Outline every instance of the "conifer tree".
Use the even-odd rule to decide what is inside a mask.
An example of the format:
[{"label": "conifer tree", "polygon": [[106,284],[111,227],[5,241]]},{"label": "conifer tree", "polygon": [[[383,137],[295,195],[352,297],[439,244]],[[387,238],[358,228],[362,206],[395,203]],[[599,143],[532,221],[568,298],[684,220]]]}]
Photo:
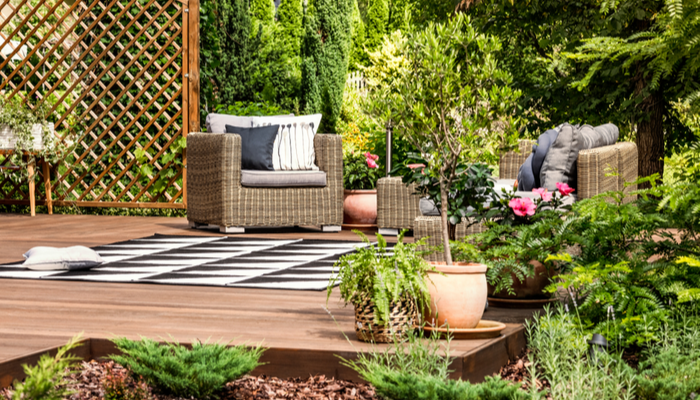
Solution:
[{"label": "conifer tree", "polygon": [[352,31],[352,39],[349,66],[349,70],[354,71],[359,70],[361,66],[366,66],[369,60],[368,54],[365,48],[366,40],[366,32],[365,25],[362,19],[357,0],[353,0],[352,23],[351,27]]},{"label": "conifer tree", "polygon": [[318,132],[333,133],[341,110],[348,65],[351,42],[351,28],[352,0],[311,0],[304,21],[304,37],[302,47],[302,79],[301,90],[303,110],[307,113],[323,113],[323,118]]},{"label": "conifer tree", "polygon": [[299,56],[300,52],[303,29],[303,0],[282,0],[278,9],[278,21],[281,27],[281,35],[284,42],[288,48],[291,56]]},{"label": "conifer tree", "polygon": [[400,30],[405,33],[410,25],[409,22],[410,16],[409,11],[408,0],[393,0],[391,3],[389,13],[388,32],[386,33],[391,33]]},{"label": "conifer tree", "polygon": [[388,0],[372,0],[369,5],[367,13],[367,33],[366,46],[369,51],[374,51],[380,45],[383,38],[387,33],[389,20],[389,9]]},{"label": "conifer tree", "polygon": [[274,21],[275,7],[273,0],[250,0],[250,14],[254,21],[259,22],[266,24],[272,23]]}]

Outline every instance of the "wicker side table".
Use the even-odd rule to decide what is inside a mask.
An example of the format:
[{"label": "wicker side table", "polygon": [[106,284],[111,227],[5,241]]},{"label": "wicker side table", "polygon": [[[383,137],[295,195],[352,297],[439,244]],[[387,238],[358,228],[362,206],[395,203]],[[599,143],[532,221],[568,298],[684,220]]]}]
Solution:
[{"label": "wicker side table", "polygon": [[400,177],[385,177],[378,180],[377,185],[377,225],[379,229],[379,233],[383,235],[396,236],[400,230],[407,229],[414,229],[414,222],[417,216],[420,216],[419,203],[420,198],[415,193],[414,185],[406,186]]},{"label": "wicker side table", "polygon": [[[418,249],[424,251],[436,246],[440,246],[442,243],[441,217],[437,216],[421,216],[415,218],[414,233],[414,239],[417,240],[427,237],[427,246],[422,246]],[[467,223],[465,219],[463,222],[457,225],[456,232],[456,239],[461,239],[471,234],[484,232],[486,228],[483,224],[479,223],[467,227]],[[444,261],[444,254],[441,252],[435,252],[424,257],[429,261]]]}]

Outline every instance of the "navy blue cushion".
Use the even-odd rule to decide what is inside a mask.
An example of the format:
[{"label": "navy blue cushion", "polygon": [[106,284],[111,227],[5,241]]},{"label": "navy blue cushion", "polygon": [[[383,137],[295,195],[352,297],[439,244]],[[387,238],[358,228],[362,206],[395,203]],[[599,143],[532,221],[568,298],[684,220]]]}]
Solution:
[{"label": "navy blue cushion", "polygon": [[272,156],[274,142],[279,130],[279,125],[272,125],[248,128],[242,128],[229,125],[225,125],[226,133],[232,133],[240,135],[242,139],[242,162],[241,168],[247,170],[274,170]]},{"label": "navy blue cushion", "polygon": [[532,152],[520,168],[517,181],[518,183],[518,191],[531,191],[535,186],[535,177],[534,177],[532,164],[533,158]]},{"label": "navy blue cushion", "polygon": [[559,133],[557,130],[551,129],[540,135],[537,141],[537,145],[533,145],[533,150],[532,169],[534,177],[534,188],[538,188],[541,187],[540,176],[541,169],[546,155],[552,143],[554,143]]}]

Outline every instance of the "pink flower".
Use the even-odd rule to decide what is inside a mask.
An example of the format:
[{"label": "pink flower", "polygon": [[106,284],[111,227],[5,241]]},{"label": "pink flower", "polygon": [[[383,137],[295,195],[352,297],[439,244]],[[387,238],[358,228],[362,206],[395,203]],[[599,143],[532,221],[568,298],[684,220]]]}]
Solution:
[{"label": "pink flower", "polygon": [[514,198],[509,203],[509,207],[513,210],[515,214],[522,217],[526,215],[534,215],[536,208],[535,204],[533,203],[531,199],[527,198]]},{"label": "pink flower", "polygon": [[546,202],[552,201],[551,200],[553,196],[553,193],[549,192],[546,188],[535,188],[537,189],[532,189],[532,192],[539,194],[542,200]]},{"label": "pink flower", "polygon": [[557,188],[562,196],[564,197],[569,195],[570,194],[575,191],[575,189],[570,187],[569,186],[569,185],[565,183],[557,182],[556,184]]},{"label": "pink flower", "polygon": [[368,158],[366,160],[368,167],[373,169],[378,167],[378,166],[374,159]]}]

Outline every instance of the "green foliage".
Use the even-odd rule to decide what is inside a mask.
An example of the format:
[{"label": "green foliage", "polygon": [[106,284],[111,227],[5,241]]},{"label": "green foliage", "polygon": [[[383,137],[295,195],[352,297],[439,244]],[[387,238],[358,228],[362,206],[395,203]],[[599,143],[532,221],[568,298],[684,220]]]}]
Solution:
[{"label": "green foliage", "polygon": [[389,7],[388,0],[370,0],[367,15],[367,36],[365,44],[369,51],[373,51],[379,47],[384,37],[388,33],[389,13]]},{"label": "green foliage", "polygon": [[273,0],[251,0],[249,10],[251,17],[254,22],[254,28],[253,32],[257,31],[256,23],[266,25],[272,24],[274,20],[275,10],[275,6]]},{"label": "green foliage", "polygon": [[368,53],[368,63],[362,68],[369,90],[391,90],[397,82],[399,78],[406,74],[409,68],[409,60],[404,52],[406,46],[407,36],[399,30],[392,33],[382,38],[381,42],[376,50]]},{"label": "green foliage", "polygon": [[351,27],[352,31],[351,48],[348,70],[351,71],[357,71],[363,66],[367,65],[368,59],[367,52],[365,47],[366,41],[366,27],[360,12],[357,0],[353,0],[353,5]]},{"label": "green foliage", "polygon": [[74,392],[67,388],[68,380],[80,358],[68,353],[81,345],[80,340],[82,335],[77,335],[70,340],[67,344],[57,350],[57,354],[53,357],[47,354],[43,354],[40,358],[36,366],[32,367],[25,364],[23,368],[26,377],[23,383],[17,382],[14,383],[12,398],[14,400],[61,400],[69,396]]},{"label": "green foliage", "polygon": [[526,332],[533,365],[529,371],[533,378],[546,379],[550,386],[548,397],[555,399],[581,399],[600,400],[635,399],[635,373],[617,354],[598,353],[596,362],[591,362],[586,355],[588,348],[584,334],[577,326],[572,315],[563,311],[560,306],[556,313],[547,307],[543,314],[536,317],[534,321],[525,321]]},{"label": "green foliage", "polygon": [[389,4],[389,8],[388,33],[398,31],[396,30],[407,32],[411,30],[411,17],[410,0],[392,0]]},{"label": "green foliage", "polygon": [[[22,171],[26,171],[26,166],[30,163],[35,163],[37,158],[42,157],[52,164],[57,163],[70,149],[72,144],[70,139],[74,139],[72,135],[68,135],[64,138],[60,139],[50,131],[48,122],[50,105],[45,102],[32,105],[25,101],[18,95],[11,97],[0,93],[0,129],[9,128],[13,133],[16,139],[14,147],[15,151],[10,157],[13,164],[22,167]],[[43,140],[43,149],[34,149],[34,139],[32,131],[34,125],[41,125],[40,134]],[[9,177],[15,175],[3,169],[4,174]],[[23,152],[28,152],[28,159],[23,158]],[[0,144],[0,148],[7,148],[9,144]]]},{"label": "green foliage", "polygon": [[[550,290],[555,291],[557,286],[562,286],[582,302],[578,308],[581,323],[610,333],[613,340],[624,346],[658,341],[660,329],[668,319],[669,304],[680,302],[695,302],[700,296],[700,270],[692,257],[697,258],[700,251],[700,189],[697,185],[684,183],[670,186],[661,186],[636,192],[641,199],[631,202],[623,191],[607,193],[575,203],[571,211],[576,219],[568,227],[570,243],[581,250],[574,258],[567,254],[550,257],[572,270],[560,276],[561,284],[550,286]],[[645,180],[655,181],[656,176]]]},{"label": "green foliage", "polygon": [[212,344],[195,341],[190,349],[176,343],[161,344],[146,337],[139,341],[134,341],[124,338],[113,339],[116,346],[123,354],[109,356],[112,360],[126,367],[134,374],[141,377],[152,386],[165,393],[183,397],[208,398],[214,397],[229,382],[237,379],[260,365],[259,359],[265,349],[258,346],[250,349],[243,345],[230,347],[220,344]]},{"label": "green foliage", "polygon": [[[372,157],[376,157],[368,152],[363,154],[359,153],[351,153],[344,155],[343,165],[344,163],[343,181],[345,190],[370,190],[376,188],[377,180],[385,175],[385,169],[377,165],[376,162],[373,164],[367,160],[376,161]],[[370,163],[375,166],[371,167]]]},{"label": "green foliage", "polygon": [[[457,166],[461,163],[469,164],[494,158],[498,148],[515,137],[516,130],[509,117],[520,93],[510,88],[511,76],[499,68],[494,55],[500,48],[500,44],[496,38],[478,33],[467,16],[459,15],[444,24],[430,24],[425,30],[412,34],[402,50],[410,60],[408,69],[397,81],[395,88],[373,91],[374,109],[379,118],[391,123],[398,135],[404,137],[420,151],[422,159],[432,160],[426,167],[426,173],[438,179],[440,186],[441,198],[446,199],[457,176]],[[444,244],[446,251],[445,258],[450,265],[447,221],[443,219]],[[447,214],[447,203],[442,203],[443,214]]]},{"label": "green foliage", "polygon": [[304,24],[304,37],[302,47],[301,88],[303,111],[307,113],[323,113],[323,118],[319,127],[319,132],[334,133],[341,110],[351,45],[351,25],[353,5],[352,0],[315,0],[310,2]]},{"label": "green foliage", "polygon": [[278,8],[278,21],[281,27],[280,31],[280,35],[284,45],[290,49],[290,56],[299,58],[301,50],[301,44],[303,29],[303,20],[304,12],[302,0],[282,0]]},{"label": "green foliage", "polygon": [[355,252],[342,257],[335,263],[334,268],[338,268],[338,272],[333,274],[328,286],[327,295],[328,300],[335,285],[340,283],[339,287],[341,298],[347,303],[355,303],[366,297],[370,298],[374,303],[378,311],[375,317],[377,324],[390,320],[390,303],[395,302],[406,296],[412,297],[420,311],[429,303],[430,298],[425,280],[429,271],[435,270],[422,257],[417,248],[425,242],[419,241],[415,243],[403,243],[403,231],[399,236],[391,254],[386,253],[386,241],[380,234],[376,234],[378,243],[375,247],[362,232],[353,231],[362,238],[364,246],[357,248]]},{"label": "green foliage", "polygon": [[449,354],[450,338],[442,346],[439,337],[435,334],[425,341],[412,331],[403,342],[396,341],[383,352],[374,347],[369,353],[359,353],[357,360],[349,361],[341,358],[343,364],[358,372],[362,378],[374,386],[378,394],[384,398],[396,400],[495,400],[524,399],[526,394],[519,390],[517,386],[497,378],[487,376],[484,383],[475,385],[459,380],[450,380],[448,376],[450,372],[449,367],[451,360]]},{"label": "green foliage", "polygon": [[266,102],[245,102],[237,101],[232,104],[224,105],[223,104],[219,105],[215,108],[215,112],[223,114],[243,116],[267,116],[289,114],[289,112],[281,108],[277,105]]},{"label": "green foliage", "polygon": [[208,0],[201,2],[200,53],[200,65],[202,102],[202,121],[209,111],[219,104],[232,104],[236,101],[253,100],[252,76],[256,67],[255,59],[261,44],[260,35],[252,35],[251,20],[246,0],[227,0],[223,1]]}]

